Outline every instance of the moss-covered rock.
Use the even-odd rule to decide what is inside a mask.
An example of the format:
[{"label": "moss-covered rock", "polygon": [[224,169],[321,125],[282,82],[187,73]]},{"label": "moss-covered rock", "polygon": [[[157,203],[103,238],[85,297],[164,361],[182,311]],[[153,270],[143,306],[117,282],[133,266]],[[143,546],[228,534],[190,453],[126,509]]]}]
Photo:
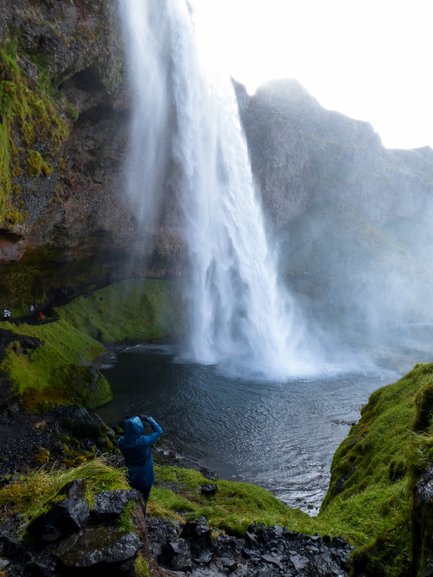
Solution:
[{"label": "moss-covered rock", "polygon": [[[428,505],[420,512],[420,499],[413,499],[414,488],[433,461],[433,443],[431,382],[433,378],[433,363],[415,365],[414,369],[397,382],[375,391],[362,411],[360,420],[352,429],[337,451],[333,459],[331,483],[320,514],[321,522],[339,524],[343,534],[359,546],[353,557],[355,571],[373,577],[402,577],[423,575],[429,559],[430,549],[429,544],[433,535],[431,522],[426,522],[429,517],[426,513]],[[422,494],[421,489],[414,494]]]},{"label": "moss-covered rock", "polygon": [[134,342],[141,340],[162,340],[179,335],[182,329],[181,301],[175,285],[169,281],[145,280],[120,282],[72,300],[65,306],[50,310],[50,315],[41,324],[27,315],[21,324],[3,323],[3,328],[9,335],[5,352],[1,365],[1,370],[21,397],[27,410],[34,411],[46,410],[58,404],[80,404],[92,409],[112,400],[111,390],[105,377],[91,365],[94,359],[106,350],[103,343]]}]

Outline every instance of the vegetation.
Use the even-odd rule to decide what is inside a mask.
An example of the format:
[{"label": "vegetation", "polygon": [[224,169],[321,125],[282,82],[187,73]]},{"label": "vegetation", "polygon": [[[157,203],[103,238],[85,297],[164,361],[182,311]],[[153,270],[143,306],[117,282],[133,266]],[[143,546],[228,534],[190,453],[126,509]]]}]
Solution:
[{"label": "vegetation", "polygon": [[63,307],[55,309],[56,318],[48,319],[54,322],[38,324],[21,324],[3,323],[1,327],[17,335],[37,338],[40,344],[35,348],[23,347],[18,340],[9,344],[1,367],[17,393],[22,396],[26,408],[31,411],[48,409],[54,405],[77,403],[92,408],[109,402],[113,396],[105,378],[91,366],[93,360],[105,350],[103,343],[108,343],[167,338],[173,332],[179,312],[179,298],[170,283],[156,280],[121,282],[78,298]]},{"label": "vegetation", "polygon": [[417,366],[398,382],[380,389],[373,394],[362,412],[361,418],[337,451],[333,461],[331,484],[320,514],[314,519],[296,510],[291,510],[262,488],[244,483],[217,481],[218,491],[214,497],[201,496],[200,486],[208,481],[196,471],[160,467],[157,473],[158,483],[153,492],[149,509],[151,514],[176,520],[197,518],[204,515],[213,527],[232,533],[241,533],[252,523],[277,524],[308,534],[318,533],[333,536],[342,535],[357,548],[352,559],[357,571],[380,577],[403,577],[410,574],[414,548],[421,547],[422,543],[412,543],[412,495],[414,483],[433,460],[433,427],[431,420],[433,405],[433,363]]},{"label": "vegetation", "polygon": [[290,509],[265,489],[249,483],[220,480],[216,481],[217,491],[214,496],[201,495],[200,486],[210,482],[202,474],[194,470],[176,467],[161,466],[156,468],[157,483],[152,491],[148,509],[151,515],[167,518],[175,521],[196,519],[203,515],[208,519],[210,526],[220,529],[232,534],[242,534],[253,523],[263,523],[269,525],[283,525],[305,533],[315,533],[318,526],[316,520],[296,509]]},{"label": "vegetation", "polygon": [[59,404],[79,403],[92,408],[108,402],[112,397],[111,391],[105,378],[91,368],[90,362],[105,349],[102,345],[90,337],[61,320],[50,324],[34,325],[23,324],[16,326],[6,322],[2,326],[18,335],[37,337],[40,341],[40,345],[33,349],[22,347],[18,340],[8,345],[2,365],[2,369],[18,394],[22,396],[25,407],[29,410],[43,410]]},{"label": "vegetation", "polygon": [[51,94],[50,84],[40,62],[38,73],[39,82],[29,77],[20,66],[16,41],[0,48],[0,224],[5,221],[12,224],[22,217],[16,207],[18,206],[16,197],[20,191],[18,180],[22,175],[37,177],[51,175],[52,169],[42,155],[42,151],[54,160],[58,153],[61,145],[68,136],[69,128]]},{"label": "vegetation", "polygon": [[433,364],[420,364],[400,380],[373,393],[361,414],[361,419],[338,449],[333,459],[331,484],[320,515],[321,520],[338,526],[342,534],[359,546],[353,560],[359,569],[388,577],[409,575],[413,548],[420,544],[412,543],[412,493],[414,484],[433,457],[431,449],[433,442],[431,416],[433,407],[431,391],[433,372]]},{"label": "vegetation", "polygon": [[24,528],[34,519],[46,511],[58,499],[65,485],[77,479],[84,479],[86,483],[85,498],[91,505],[95,495],[103,491],[129,488],[126,478],[124,469],[111,467],[100,457],[76,467],[64,470],[54,470],[50,471],[43,468],[34,471],[5,486],[0,489],[0,510],[5,515],[18,514],[22,516]]},{"label": "vegetation", "polygon": [[181,305],[179,293],[171,282],[160,280],[145,280],[140,279],[119,282],[110,286],[77,298],[64,307],[56,309],[60,318],[86,334],[105,343],[136,341],[141,339],[150,340],[159,340],[175,335],[179,332],[180,328]]}]

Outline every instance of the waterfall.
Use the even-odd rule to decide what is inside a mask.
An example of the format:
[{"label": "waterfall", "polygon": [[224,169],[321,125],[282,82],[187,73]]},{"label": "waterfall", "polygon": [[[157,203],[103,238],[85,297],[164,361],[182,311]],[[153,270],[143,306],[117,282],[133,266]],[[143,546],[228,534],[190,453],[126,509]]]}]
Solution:
[{"label": "waterfall", "polygon": [[311,372],[311,365],[305,354],[303,325],[291,297],[278,281],[276,256],[267,239],[261,205],[256,193],[245,140],[240,123],[234,90],[229,80],[211,76],[202,66],[198,55],[190,6],[183,0],[119,0],[125,35],[133,102],[128,169],[128,189],[145,226],[154,221],[159,209],[165,160],[169,154],[178,168],[176,185],[183,212],[183,236],[188,248],[190,264],[184,289],[189,321],[188,341],[185,345],[184,357],[199,363],[210,363],[237,374],[246,372],[278,379]]}]

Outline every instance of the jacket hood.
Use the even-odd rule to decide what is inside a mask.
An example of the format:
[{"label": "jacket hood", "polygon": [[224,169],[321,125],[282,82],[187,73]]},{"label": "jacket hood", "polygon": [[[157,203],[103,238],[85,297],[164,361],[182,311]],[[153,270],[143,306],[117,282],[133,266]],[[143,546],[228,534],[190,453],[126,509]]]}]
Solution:
[{"label": "jacket hood", "polygon": [[124,423],[125,439],[130,439],[142,435],[144,432],[144,427],[142,422],[140,418],[137,416],[127,419]]}]

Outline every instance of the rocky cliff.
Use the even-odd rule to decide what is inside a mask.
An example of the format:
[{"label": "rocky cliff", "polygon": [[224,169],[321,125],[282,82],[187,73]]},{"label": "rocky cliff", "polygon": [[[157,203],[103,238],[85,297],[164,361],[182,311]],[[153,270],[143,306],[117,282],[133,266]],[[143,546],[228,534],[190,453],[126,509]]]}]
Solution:
[{"label": "rocky cliff", "polygon": [[432,342],[432,335],[425,330],[433,319],[429,296],[432,280],[428,255],[433,241],[429,224],[433,211],[433,149],[386,150],[370,125],[325,109],[294,80],[280,80],[261,87],[251,98],[240,85],[236,87],[254,175],[259,186],[270,225],[281,243],[282,264],[287,281],[307,316],[311,316],[328,334],[337,333],[338,343],[380,342],[395,347],[399,341],[418,348]]},{"label": "rocky cliff", "polygon": [[[101,284],[125,274],[125,255],[136,252],[141,255],[143,231],[138,229],[131,209],[123,192],[123,170],[128,128],[128,98],[124,77],[122,44],[116,0],[63,0],[59,2],[40,0],[9,2],[1,0],[0,53],[0,242],[1,290],[6,303],[13,307],[35,299],[43,300],[67,293],[78,285]],[[154,243],[155,255],[147,270],[158,276],[166,274],[168,261],[176,244],[166,232]]]},{"label": "rocky cliff", "polygon": [[354,120],[336,112],[325,110],[296,80],[277,80],[263,86],[250,98],[241,98],[241,111],[249,147],[253,171],[262,191],[264,202],[273,222],[281,226],[293,220],[309,207],[330,202],[349,207],[371,222],[379,225],[420,214],[430,202],[433,183],[433,150],[428,148],[406,151],[388,150],[383,147],[379,137],[368,123]]}]

